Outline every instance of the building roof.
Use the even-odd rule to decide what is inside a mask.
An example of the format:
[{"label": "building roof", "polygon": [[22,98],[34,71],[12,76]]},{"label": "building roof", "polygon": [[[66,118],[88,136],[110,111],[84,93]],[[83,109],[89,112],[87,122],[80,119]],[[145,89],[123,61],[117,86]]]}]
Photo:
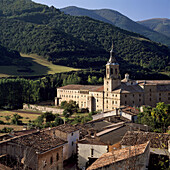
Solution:
[{"label": "building roof", "polygon": [[141,92],[139,93],[143,92],[143,90],[138,84],[134,85],[127,85],[126,83],[122,82],[121,81],[121,85],[114,89],[113,92],[122,93],[138,93]]},{"label": "building roof", "polygon": [[127,114],[132,115],[137,115],[139,112],[139,110],[132,107],[128,107],[130,106],[124,108],[121,110]]},{"label": "building roof", "polygon": [[107,132],[103,134],[100,136],[100,140],[105,143],[110,144],[112,145],[117,143],[120,142],[125,134],[129,129],[129,127],[125,126],[120,126],[116,128],[111,130],[110,132]]},{"label": "building roof", "polygon": [[35,150],[35,152],[42,153],[57,147],[62,145],[66,143],[66,142],[61,139],[57,137],[53,138],[53,137],[43,132],[37,132],[35,133],[34,133],[22,136],[16,137],[10,140],[10,142],[14,143],[28,147],[29,147]]},{"label": "building roof", "polygon": [[3,170],[11,170],[13,169],[9,167],[0,163],[0,169]]},{"label": "building roof", "polygon": [[78,141],[79,144],[85,144],[98,145],[107,145],[107,144],[101,141],[100,138],[96,137],[87,136],[83,139]]},{"label": "building roof", "polygon": [[146,143],[130,147],[129,147],[122,149],[116,150],[112,152],[107,152],[109,153],[104,154],[98,159],[88,168],[86,169],[89,170],[93,170],[107,166],[108,166],[114,163],[125,160],[129,158],[137,156],[142,154],[146,151],[147,147],[149,144],[149,142],[146,142]]},{"label": "building roof", "polygon": [[170,84],[170,80],[137,80],[138,84],[142,85],[146,84],[144,85],[165,85]]},{"label": "building roof", "polygon": [[104,88],[104,86],[100,86],[90,85],[80,85],[70,84],[72,85],[68,85],[61,87],[57,88],[59,89],[68,90],[84,90],[96,92],[103,92]]},{"label": "building roof", "polygon": [[166,84],[168,85],[157,85],[157,91],[160,92],[167,91],[165,92],[170,91],[170,84]]},{"label": "building roof", "polygon": [[134,146],[135,145],[144,143],[149,140],[150,142],[151,149],[152,148],[160,148],[167,149],[168,147],[168,140],[170,140],[170,135],[168,134],[158,133],[150,132],[128,131],[124,136],[121,142],[122,145],[130,146]]},{"label": "building roof", "polygon": [[57,129],[57,130],[67,133],[71,133],[79,130],[81,129],[77,126],[76,126],[69,124],[63,124],[58,126],[48,129],[50,128],[46,129],[49,130],[53,130]]}]

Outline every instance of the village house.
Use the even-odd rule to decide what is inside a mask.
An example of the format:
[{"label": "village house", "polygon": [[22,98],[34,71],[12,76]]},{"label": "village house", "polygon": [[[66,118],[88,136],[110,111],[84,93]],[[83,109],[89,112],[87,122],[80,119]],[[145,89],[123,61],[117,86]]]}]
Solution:
[{"label": "village house", "polygon": [[149,161],[149,156],[150,152],[149,147],[149,142],[146,142],[146,143],[129,147],[122,149],[117,150],[110,152],[104,154],[91,165],[87,170],[113,170],[111,169],[119,170],[130,169],[143,170],[147,168]]},{"label": "village house", "polygon": [[78,154],[78,166],[80,169],[84,169],[86,168],[94,162],[98,158],[103,154],[108,152],[109,148],[110,147],[99,139],[101,138],[97,138],[95,135],[94,137],[90,136],[86,136],[84,139],[80,140],[77,142]]},{"label": "village house", "polygon": [[79,140],[79,132],[80,134],[79,128],[78,128],[75,126],[68,124],[62,124],[64,125],[60,125],[56,127],[51,128],[47,128],[44,132],[53,137],[57,137],[67,142],[68,143],[63,146],[63,159],[66,160],[70,158],[70,157],[74,157],[76,155],[77,151],[76,141]]},{"label": "village house", "polygon": [[169,167],[170,149],[170,134],[158,133],[151,132],[133,131],[128,131],[123,138],[121,142],[121,148],[125,148],[131,146],[137,145],[147,142],[145,141],[150,141],[150,161],[149,165],[150,169],[154,165],[156,164],[158,167],[158,162],[161,161],[165,162],[164,163],[164,165],[167,169]]},{"label": "village house", "polygon": [[6,159],[5,163],[10,162],[12,162],[9,160],[13,160],[11,166],[17,169],[16,165],[17,166],[24,168],[36,170],[50,170],[48,169],[55,170],[53,169],[62,170],[63,168],[63,147],[67,142],[59,138],[55,137],[53,137],[43,132],[37,132],[33,133],[20,136],[5,140],[0,142],[0,156],[1,154],[0,163],[4,163],[3,160],[3,156],[10,159]]},{"label": "village house", "polygon": [[95,120],[108,117],[115,116],[120,116],[125,118],[133,122],[135,122],[137,120],[137,116],[139,112],[139,110],[135,108],[127,106],[123,106],[125,107],[121,107],[121,108],[110,111],[108,111],[96,114],[92,116],[93,120]]},{"label": "village house", "polygon": [[131,80],[129,74],[125,74],[125,79],[121,80],[118,61],[117,63],[113,49],[113,45],[110,54],[110,58],[106,65],[106,75],[104,78],[104,86],[82,85],[69,85],[62,87],[57,88],[57,96],[55,99],[55,105],[60,105],[63,100],[68,102],[71,100],[76,101],[80,108],[88,108],[90,112],[93,111],[110,111],[123,106],[139,107],[143,105],[156,106],[156,103],[163,102],[167,104],[170,103],[170,80]]}]

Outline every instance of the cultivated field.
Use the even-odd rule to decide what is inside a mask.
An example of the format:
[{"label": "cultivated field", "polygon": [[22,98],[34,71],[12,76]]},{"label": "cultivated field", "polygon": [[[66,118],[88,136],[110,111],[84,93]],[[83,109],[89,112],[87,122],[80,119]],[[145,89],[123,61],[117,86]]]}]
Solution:
[{"label": "cultivated field", "polygon": [[48,61],[42,57],[35,54],[28,55],[24,54],[21,54],[21,56],[25,58],[29,63],[32,63],[32,66],[25,67],[21,66],[20,67],[14,66],[0,66],[0,77],[17,76],[21,75],[28,76],[35,76],[40,75],[53,74],[63,72],[70,72],[68,71],[78,70],[70,67],[55,65]]},{"label": "cultivated field", "polygon": [[[14,111],[5,111],[1,110],[0,113],[0,120],[4,122],[6,124],[1,124],[0,126],[0,130],[4,128],[5,127],[13,128],[16,131],[21,130],[23,129],[23,125],[12,125],[10,124],[12,116],[17,113],[19,115],[23,117],[22,119],[19,119],[25,124],[29,123],[29,120],[33,121],[34,120],[39,116],[42,114],[40,113],[34,112],[30,112]],[[5,116],[10,116],[10,119],[8,120],[6,120]]]}]

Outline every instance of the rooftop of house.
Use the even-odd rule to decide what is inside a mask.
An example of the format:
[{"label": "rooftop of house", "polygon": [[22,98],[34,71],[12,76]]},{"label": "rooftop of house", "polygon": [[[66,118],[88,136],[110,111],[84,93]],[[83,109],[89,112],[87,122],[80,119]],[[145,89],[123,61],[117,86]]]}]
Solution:
[{"label": "rooftop of house", "polygon": [[152,148],[160,148],[167,149],[168,147],[168,140],[170,140],[170,134],[159,133],[149,132],[133,131],[128,131],[124,136],[121,142],[121,145],[132,146],[139,144],[145,143],[145,142],[149,140],[150,142],[151,149]]},{"label": "rooftop of house", "polygon": [[110,123],[109,118],[104,118],[93,121],[91,121],[85,124],[82,129],[84,129],[88,132],[85,134],[84,132],[84,137],[90,132],[92,134],[96,133],[96,134],[100,139],[103,143],[110,144],[114,144],[121,141],[121,140],[125,134],[129,129],[130,128],[123,123],[125,122],[120,119],[115,118],[117,116],[112,116],[114,117],[113,121],[111,122]]},{"label": "rooftop of house", "polygon": [[54,129],[67,133],[71,133],[79,130],[80,128],[77,126],[76,126],[69,124],[63,124],[52,128],[48,128],[45,130],[56,130]]},{"label": "rooftop of house", "polygon": [[84,90],[98,92],[102,92],[104,90],[104,86],[89,85],[80,85],[70,84],[72,85],[68,85],[61,87],[57,88],[59,89],[68,90]]},{"label": "rooftop of house", "polygon": [[146,142],[146,143],[130,147],[128,147],[123,149],[117,150],[104,154],[98,159],[88,168],[86,169],[89,170],[93,170],[107,166],[108,166],[114,163],[125,160],[129,158],[137,156],[143,154],[146,150],[149,145],[149,142]]},{"label": "rooftop of house", "polygon": [[108,144],[112,145],[117,143],[120,142],[125,134],[129,129],[129,127],[125,126],[118,126],[120,127],[112,128],[111,129],[109,132],[105,131],[106,133],[101,134],[101,133],[100,131],[100,136],[99,136],[101,141],[107,144]]},{"label": "rooftop of house", "polygon": [[96,137],[87,136],[83,139],[78,141],[78,144],[84,144],[97,145],[107,145],[107,144],[101,141],[100,138]]},{"label": "rooftop of house", "polygon": [[0,169],[3,170],[11,170],[13,169],[9,167],[0,163]]},{"label": "rooftop of house", "polygon": [[140,124],[134,123],[126,123],[126,126],[129,126],[129,130],[130,129],[134,131],[143,131],[147,132],[151,130],[151,127],[147,125]]},{"label": "rooftop of house", "polygon": [[126,107],[121,110],[127,114],[133,115],[137,115],[139,112],[139,110],[132,107]]},{"label": "rooftop of house", "polygon": [[11,139],[10,138],[10,142],[25,146],[29,147],[35,150],[35,152],[42,153],[44,152],[60,146],[66,143],[66,141],[64,141],[61,139],[57,137],[54,138],[47,134],[43,132],[38,132],[30,134],[29,134],[17,137],[15,137]]},{"label": "rooftop of house", "polygon": [[163,85],[170,84],[170,80],[137,80],[138,84],[143,85]]},{"label": "rooftop of house", "polygon": [[32,129],[28,130],[16,131],[13,131],[9,134],[14,137],[15,136],[20,136],[33,133],[37,131],[37,129]]}]

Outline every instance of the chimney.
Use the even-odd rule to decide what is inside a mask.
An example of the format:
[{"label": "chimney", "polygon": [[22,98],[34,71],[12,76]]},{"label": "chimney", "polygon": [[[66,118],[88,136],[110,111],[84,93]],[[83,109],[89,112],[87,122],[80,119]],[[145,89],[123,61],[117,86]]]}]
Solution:
[{"label": "chimney", "polygon": [[94,138],[98,137],[97,136],[97,133],[95,129],[94,134]]},{"label": "chimney", "polygon": [[126,82],[130,81],[129,80],[129,74],[127,73],[126,72],[125,77]]}]

